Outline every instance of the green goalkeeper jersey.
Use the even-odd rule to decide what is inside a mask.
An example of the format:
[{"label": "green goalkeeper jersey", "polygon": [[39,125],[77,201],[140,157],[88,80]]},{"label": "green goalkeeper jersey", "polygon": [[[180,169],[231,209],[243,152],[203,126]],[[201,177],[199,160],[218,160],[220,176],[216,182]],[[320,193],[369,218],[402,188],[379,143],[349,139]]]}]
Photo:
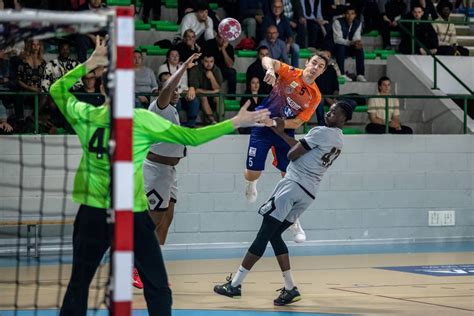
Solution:
[{"label": "green goalkeeper jersey", "polygon": [[[110,208],[110,165],[107,146],[110,134],[110,123],[109,107],[105,105],[97,107],[84,102],[80,102],[69,90],[82,76],[86,75],[87,71],[84,65],[79,65],[54,83],[50,89],[50,93],[56,104],[78,135],[83,151],[82,157],[74,179],[73,200],[77,203],[99,208]],[[195,129],[191,129],[175,125],[150,111],[142,109],[135,109],[133,117],[133,158],[134,180],[134,212],[142,212],[148,209],[146,196],[144,190],[143,164],[151,144],[159,142],[164,142],[195,146],[199,145],[231,132],[234,130],[233,123],[229,120],[212,126]],[[116,181],[127,181],[117,177]]]}]

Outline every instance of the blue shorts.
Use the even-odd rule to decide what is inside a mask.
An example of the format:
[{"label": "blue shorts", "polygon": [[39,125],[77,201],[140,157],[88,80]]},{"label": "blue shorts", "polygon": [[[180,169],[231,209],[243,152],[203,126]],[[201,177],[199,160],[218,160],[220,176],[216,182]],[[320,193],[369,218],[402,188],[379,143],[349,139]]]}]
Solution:
[{"label": "blue shorts", "polygon": [[[260,171],[264,170],[266,158],[269,150],[271,149],[274,157],[273,165],[282,172],[286,172],[289,161],[287,155],[291,147],[280,137],[267,127],[253,127],[249,141],[246,164],[247,170]],[[289,136],[294,137],[294,130],[287,130],[286,132]]]}]

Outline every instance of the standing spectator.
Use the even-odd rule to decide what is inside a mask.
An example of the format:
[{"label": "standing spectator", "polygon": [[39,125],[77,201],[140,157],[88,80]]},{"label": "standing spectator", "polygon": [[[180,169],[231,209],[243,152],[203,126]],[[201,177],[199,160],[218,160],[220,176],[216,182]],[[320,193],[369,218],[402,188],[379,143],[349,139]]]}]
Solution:
[{"label": "standing spectator", "polygon": [[306,48],[306,20],[304,17],[302,8],[300,0],[283,0],[283,13],[287,18],[289,20],[291,29],[292,29],[293,33],[296,33],[296,43],[302,48]]},{"label": "standing spectator", "polygon": [[[196,97],[195,87],[191,86],[188,86],[188,75],[186,71],[181,78],[177,86],[177,91],[181,96],[178,102],[178,108],[182,108],[186,111],[187,115],[187,121],[184,125],[190,127],[195,127],[196,121],[197,116],[199,112],[199,101]],[[169,77],[173,74],[178,70],[182,63],[179,62],[181,58],[179,52],[176,48],[171,48],[167,53],[166,58],[166,62],[158,68],[158,76],[160,77],[164,73],[169,73]],[[160,78],[160,83],[162,81]],[[181,95],[185,94],[185,96]]]},{"label": "standing spectator", "polygon": [[219,68],[223,76],[224,80],[228,82],[228,94],[236,94],[237,75],[237,71],[233,68],[235,58],[234,55],[234,49],[232,45],[227,41],[217,32],[215,39],[210,40],[206,42],[205,46],[209,53],[214,56],[215,63]]},{"label": "standing spectator", "polygon": [[[248,111],[255,111],[255,108],[261,103],[264,98],[258,96],[260,88],[260,81],[258,77],[252,77],[249,84],[247,85],[246,89],[245,94],[251,94],[252,96],[241,97],[240,106],[245,106],[246,102],[250,102],[250,104],[248,108]],[[251,128],[239,128],[239,133],[242,134],[250,134],[251,132]]]},{"label": "standing spectator", "polygon": [[[433,26],[438,36],[438,41],[439,45],[437,51],[437,55],[462,55],[467,56],[470,54],[466,48],[457,45],[457,41],[455,25],[451,23],[433,23]],[[452,3],[445,0],[441,0],[437,6],[437,10],[440,16],[436,21],[447,22],[452,11],[453,7]]]},{"label": "standing spectator", "polygon": [[[386,102],[384,98],[370,98],[368,102],[368,113],[370,122],[366,127],[366,132],[370,134],[383,134],[385,131]],[[388,113],[389,121],[389,133],[396,134],[413,134],[412,128],[400,124],[400,119],[399,100],[394,98],[388,98],[389,114]],[[378,95],[391,95],[391,80],[385,76],[378,79]]]},{"label": "standing spectator", "polygon": [[161,12],[161,0],[142,0],[143,5],[142,12],[142,19],[144,23],[148,23],[148,22],[150,15],[151,10],[152,12],[152,20],[160,20]]},{"label": "standing spectator", "polygon": [[332,0],[300,0],[304,15],[308,38],[307,46],[317,48],[329,49],[332,44],[331,33],[332,35],[331,22],[333,18],[332,7]]},{"label": "standing spectator", "polygon": [[[43,92],[49,92],[51,84],[78,65],[78,61],[70,58],[70,47],[69,43],[65,42],[60,42],[58,45],[58,57],[48,62],[45,67],[41,82],[41,88]],[[78,89],[78,86],[74,87]]]},{"label": "standing spectator", "polygon": [[291,54],[291,65],[294,67],[298,67],[299,63],[299,45],[295,43],[289,19],[283,14],[283,2],[280,0],[274,0],[272,6],[272,10],[269,15],[265,16],[264,20],[262,24],[262,37],[264,37],[266,31],[270,25],[274,25],[277,27],[279,35],[279,39],[283,40],[286,44],[288,53]]},{"label": "standing spectator", "polygon": [[[438,45],[438,36],[431,23],[423,23],[415,22],[414,29],[415,35],[414,33],[415,38],[419,40],[429,51],[429,53],[436,54]],[[401,32],[401,41],[399,47],[400,52],[404,54],[412,54],[413,50],[415,54],[427,55],[428,53],[425,49],[420,46],[416,40],[414,44],[416,46],[412,49],[412,39],[410,35],[405,32]],[[419,4],[414,6],[413,5],[411,12],[404,17],[404,19],[409,20],[416,20],[421,21],[424,14],[423,6],[422,8]],[[411,32],[412,27],[411,22],[401,23],[405,28]]]},{"label": "standing spectator", "polygon": [[381,13],[382,19],[380,25],[380,29],[382,37],[383,45],[383,49],[390,48],[391,44],[390,43],[390,32],[400,30],[398,25],[399,21],[406,11],[406,5],[403,0],[390,0],[385,3],[385,5]]},{"label": "standing spectator", "polygon": [[286,44],[283,40],[279,39],[279,33],[277,27],[274,25],[270,25],[267,29],[266,38],[260,42],[259,46],[265,46],[269,49],[270,57],[277,60],[282,61],[288,65],[289,61],[288,54]]},{"label": "standing spectator", "polygon": [[242,21],[242,26],[243,30],[248,37],[252,38],[256,41],[258,41],[257,34],[257,29],[260,29],[264,18],[263,9],[263,2],[268,0],[240,0],[239,2],[240,16],[239,20]]},{"label": "standing spectator", "polygon": [[[204,53],[201,62],[198,66],[191,69],[189,73],[189,84],[196,88],[196,93],[211,94],[215,94],[221,92],[221,85],[223,81],[222,73],[215,65],[214,57],[208,53]],[[209,96],[200,96],[200,103],[205,116],[205,120],[209,123],[214,124],[217,122],[212,110],[216,110],[219,101],[219,97]]]},{"label": "standing spectator", "polygon": [[184,32],[182,43],[181,41],[177,46],[177,49],[179,53],[180,58],[180,62],[184,62],[185,61],[191,56],[195,53],[199,53],[201,50],[200,46],[196,43],[196,36],[195,32],[191,29],[189,29]]},{"label": "standing spectator", "polygon": [[333,97],[327,97],[327,95],[339,95],[339,85],[337,73],[334,67],[334,63],[331,58],[331,54],[330,51],[323,51],[319,54],[324,57],[329,61],[325,71],[321,75],[317,77],[315,81],[323,97],[316,110],[317,121],[319,126],[326,126],[325,117],[325,106],[330,106],[336,103],[336,99]]},{"label": "standing spectator", "polygon": [[356,80],[363,82],[367,81],[365,78],[364,53],[361,35],[362,24],[360,20],[356,19],[356,13],[354,7],[348,6],[345,12],[344,17],[334,20],[332,28],[333,28],[333,34],[335,46],[335,55],[337,63],[341,72],[347,81],[352,81],[345,73],[345,68],[344,66],[345,58],[349,56],[355,56],[356,62],[356,69],[357,75]]},{"label": "standing spectator", "polygon": [[[143,65],[143,56],[140,51],[136,50],[134,53],[135,80],[135,91],[137,94],[142,93],[153,93],[157,92],[158,86],[154,72],[149,68]],[[139,108],[148,108],[150,101],[150,96],[141,95],[137,95],[135,102],[135,106]]]},{"label": "standing spectator", "polygon": [[246,77],[246,86],[249,87],[253,77],[257,77],[260,83],[259,86],[259,94],[267,94],[271,92],[272,86],[268,84],[263,80],[265,76],[266,72],[262,65],[262,59],[265,57],[269,57],[270,55],[268,47],[262,45],[258,48],[258,52],[257,59],[247,68]]},{"label": "standing spectator", "polygon": [[214,38],[214,27],[212,19],[208,15],[209,5],[205,2],[199,2],[196,6],[196,11],[188,14],[184,16],[181,22],[180,27],[180,34],[183,38],[185,30],[192,29],[196,36],[196,43],[202,44],[206,41]]},{"label": "standing spectator", "polygon": [[[77,34],[75,40],[75,46],[77,57],[79,62],[84,62],[87,58],[87,50],[95,47],[95,39],[97,35],[104,37],[106,36],[106,32],[101,31],[99,32],[84,34]],[[94,12],[106,8],[106,5],[100,0],[88,0],[88,2],[83,5],[79,6],[78,11],[92,11]]]},{"label": "standing spectator", "polygon": [[[21,91],[30,92],[40,92],[41,82],[46,63],[43,57],[43,44],[38,40],[26,40],[25,46],[20,64],[18,65],[17,76],[18,85]],[[34,98],[30,96],[19,98],[23,100],[22,104],[16,104],[15,115],[20,119],[24,117],[24,107],[25,105],[31,109],[33,108]]]}]

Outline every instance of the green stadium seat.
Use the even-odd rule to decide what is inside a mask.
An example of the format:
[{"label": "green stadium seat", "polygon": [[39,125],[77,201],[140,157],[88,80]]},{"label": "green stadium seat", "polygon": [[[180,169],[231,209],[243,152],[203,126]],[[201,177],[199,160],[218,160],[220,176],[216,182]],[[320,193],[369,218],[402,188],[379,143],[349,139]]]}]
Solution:
[{"label": "green stadium seat", "polygon": [[165,7],[168,8],[177,8],[178,6],[177,0],[166,0],[165,3]]},{"label": "green stadium seat", "polygon": [[352,135],[363,134],[366,132],[359,130],[361,129],[347,127],[342,129],[343,133],[343,134],[348,135]]},{"label": "green stadium seat", "polygon": [[238,57],[247,57],[256,58],[257,56],[257,51],[253,50],[237,50],[236,53]]},{"label": "green stadium seat", "polygon": [[227,111],[239,111],[240,109],[240,101],[236,100],[224,100],[224,110]]},{"label": "green stadium seat", "polygon": [[238,72],[237,75],[237,82],[240,83],[246,83],[246,73],[244,73]]},{"label": "green stadium seat", "polygon": [[379,35],[379,34],[378,30],[373,30],[367,33],[363,34],[363,36],[374,37],[378,37]]},{"label": "green stadium seat", "polygon": [[375,52],[368,52],[364,51],[364,58],[367,60],[371,60],[376,59],[377,55]]},{"label": "green stadium seat", "polygon": [[179,30],[179,26],[178,24],[168,23],[155,23],[154,26],[154,28],[158,31],[172,32],[176,32]]},{"label": "green stadium seat", "polygon": [[344,76],[338,76],[338,81],[340,85],[345,84],[346,81]]},{"label": "green stadium seat", "polygon": [[399,31],[391,31],[390,34],[391,37],[400,37],[401,35]]},{"label": "green stadium seat", "polygon": [[127,6],[131,5],[131,0],[107,0],[107,5],[110,6]]},{"label": "green stadium seat", "polygon": [[[354,111],[355,112],[362,113],[366,113],[368,110],[368,106],[366,105],[357,105]],[[329,111],[329,106],[325,106],[325,112]]]},{"label": "green stadium seat", "polygon": [[151,30],[151,24],[145,23],[141,20],[136,20],[135,23],[135,30],[138,31],[147,31]]},{"label": "green stadium seat", "polygon": [[218,3],[209,3],[209,6],[211,10],[217,10],[218,8]]},{"label": "green stadium seat", "polygon": [[300,49],[300,56],[298,57],[305,59],[306,59],[310,58],[313,54],[312,52],[308,51],[301,51]]}]

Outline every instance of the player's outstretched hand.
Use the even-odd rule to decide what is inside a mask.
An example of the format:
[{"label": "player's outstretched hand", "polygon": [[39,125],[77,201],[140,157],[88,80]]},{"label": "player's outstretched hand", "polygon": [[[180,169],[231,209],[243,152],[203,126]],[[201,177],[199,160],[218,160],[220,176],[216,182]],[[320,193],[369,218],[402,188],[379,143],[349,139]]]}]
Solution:
[{"label": "player's outstretched hand", "polygon": [[250,106],[250,100],[248,100],[241,108],[237,115],[232,118],[233,123],[235,128],[243,127],[260,126],[260,127],[265,126],[263,122],[269,119],[270,113],[268,109],[264,109],[256,111],[248,111],[248,107]]},{"label": "player's outstretched hand", "polygon": [[88,60],[87,60],[85,64],[88,70],[91,71],[98,67],[105,66],[109,65],[108,64],[107,51],[106,41],[105,39],[100,37],[101,36],[96,36],[96,45],[95,49]]},{"label": "player's outstretched hand", "polygon": [[202,54],[200,53],[195,53],[191,55],[184,63],[188,69],[189,69],[196,65],[198,60]]},{"label": "player's outstretched hand", "polygon": [[274,85],[276,81],[276,77],[275,73],[273,69],[268,69],[266,72],[265,76],[263,80],[263,81],[272,86]]}]

